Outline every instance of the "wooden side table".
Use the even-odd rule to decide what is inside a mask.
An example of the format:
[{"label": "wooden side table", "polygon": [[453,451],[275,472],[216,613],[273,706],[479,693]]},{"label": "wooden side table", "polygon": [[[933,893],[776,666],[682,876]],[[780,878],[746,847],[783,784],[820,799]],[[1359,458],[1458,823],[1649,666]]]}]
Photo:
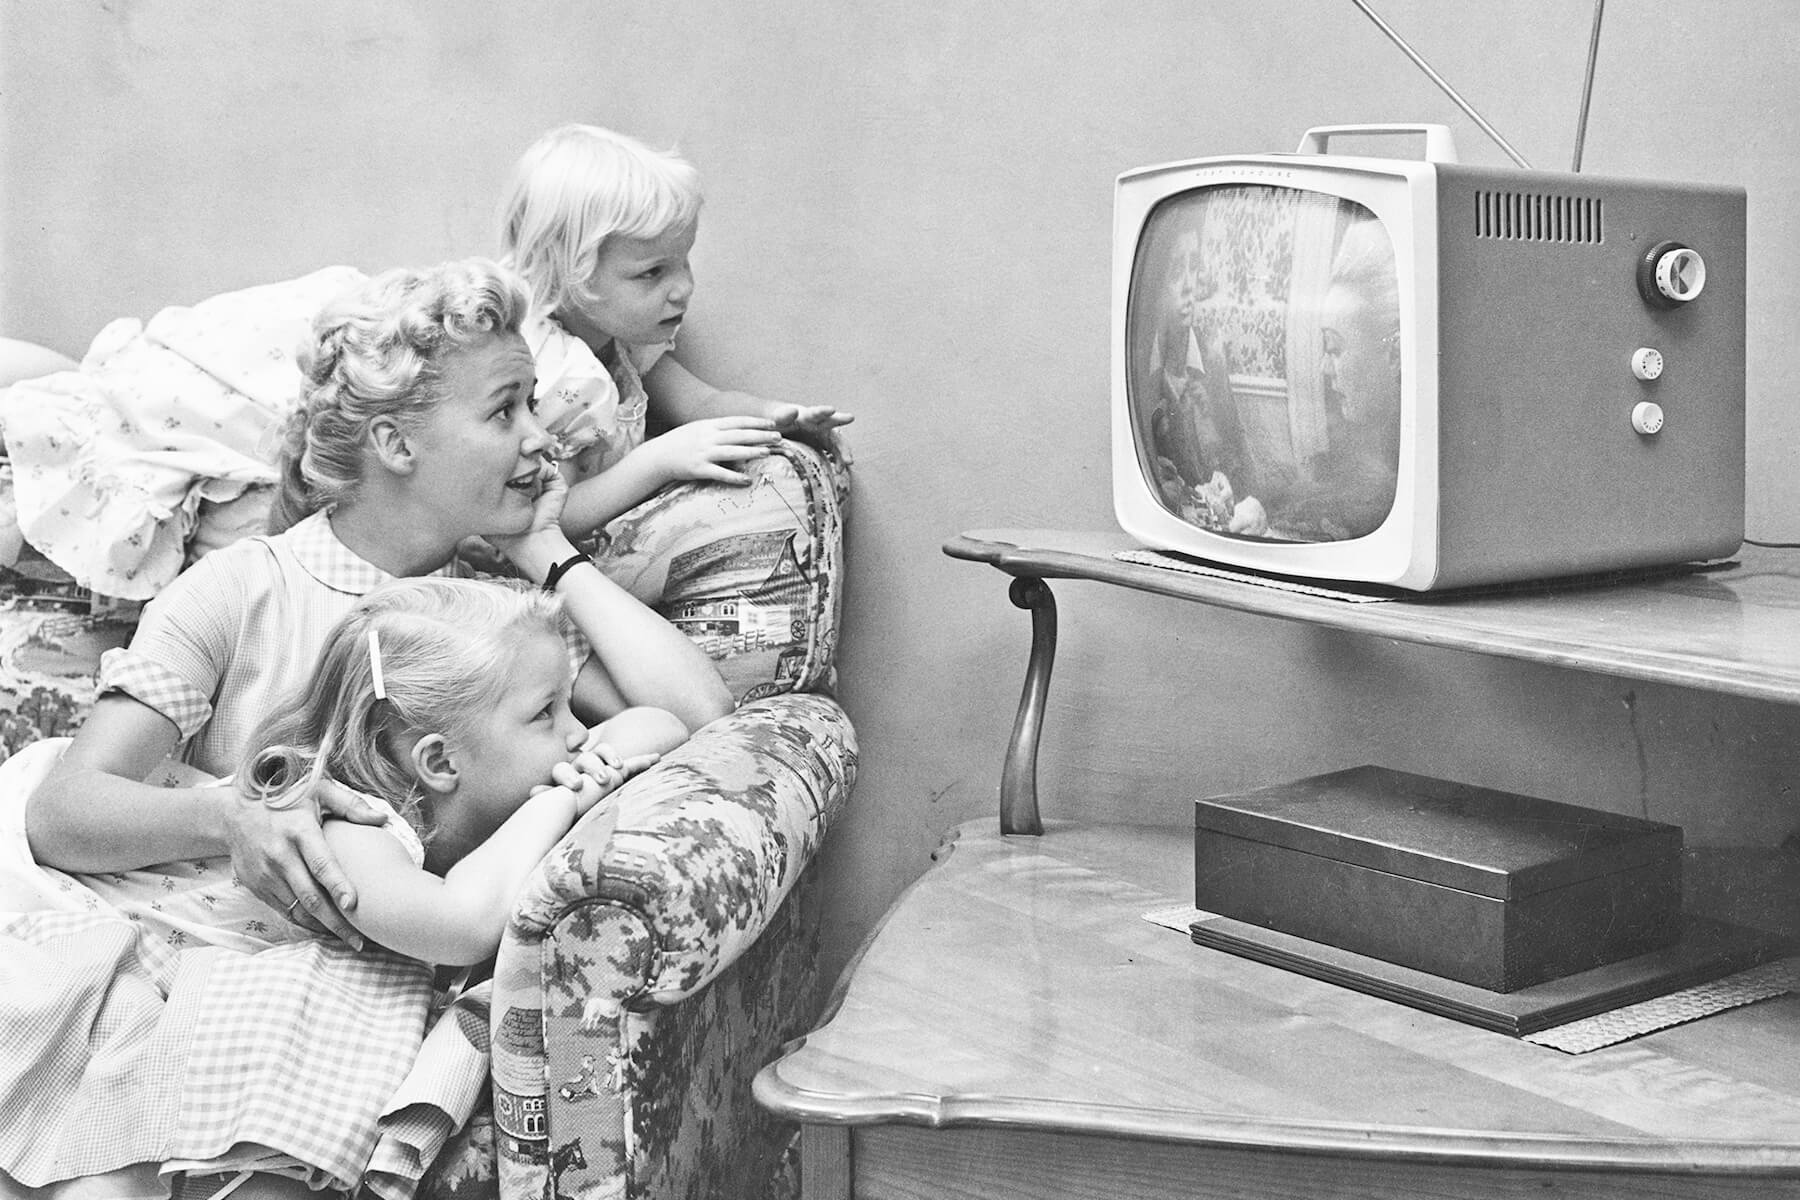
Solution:
[{"label": "wooden side table", "polygon": [[[1800,996],[1770,999],[1575,1057],[1192,944],[1143,914],[1192,904],[1191,830],[1041,823],[1041,836],[1006,834],[990,819],[955,830],[932,868],[902,896],[844,975],[830,1019],[757,1077],[758,1100],[802,1123],[806,1198],[1320,1197],[1635,1197],[1800,1197]],[[1538,615],[1530,597],[1445,607],[1349,604],[1313,618],[1290,597],[1243,596],[1229,581],[1150,582],[1146,590],[1381,633],[1551,661],[1708,687],[1714,674],[1767,699],[1800,701],[1800,580],[1777,570],[1723,583],[1716,577],[1643,584]],[[1080,577],[1138,586],[1092,539],[1026,534],[958,538],[948,549],[1026,579]],[[1792,854],[1771,851],[1690,871],[1708,914],[1744,920],[1729,904],[1747,897],[1800,926],[1800,872]],[[1009,761],[1015,818],[1037,815],[1016,769],[1035,755],[1033,705],[1041,706],[1055,634],[1038,615],[1032,671]],[[1681,633],[1710,604],[1733,608],[1721,625]]]}]

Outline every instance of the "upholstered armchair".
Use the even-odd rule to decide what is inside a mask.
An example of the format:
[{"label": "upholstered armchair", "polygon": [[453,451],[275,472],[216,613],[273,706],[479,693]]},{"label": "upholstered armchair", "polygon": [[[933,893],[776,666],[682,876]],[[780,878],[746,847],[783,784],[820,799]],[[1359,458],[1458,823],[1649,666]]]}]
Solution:
[{"label": "upholstered armchair", "polygon": [[[621,790],[618,826],[602,844],[588,842],[580,825],[548,858],[524,894],[499,952],[492,1003],[493,1113],[442,1157],[423,1191],[432,1196],[490,1195],[485,1172],[495,1162],[502,1200],[567,1197],[749,1200],[784,1195],[783,1156],[794,1131],[752,1102],[751,1079],[784,1043],[809,1029],[820,1009],[816,955],[821,913],[815,859],[823,837],[849,797],[857,764],[855,735],[841,707],[816,689],[828,682],[835,635],[844,473],[839,464],[805,447],[788,446],[759,468],[757,487],[786,492],[783,503],[738,507],[735,527],[696,526],[676,515],[685,508],[733,502],[712,487],[679,488],[615,524],[613,554],[628,534],[640,551],[654,530],[684,530],[714,546],[652,556],[676,563],[720,560],[729,544],[770,564],[757,585],[734,593],[745,572],[720,568],[707,578],[727,581],[719,592],[690,577],[660,607],[716,653],[741,705]],[[774,512],[795,523],[772,538],[767,527]],[[731,611],[761,633],[722,628]]]},{"label": "upholstered armchair", "polygon": [[[684,484],[609,525],[597,551],[608,571],[709,650],[740,704],[620,790],[617,825],[581,823],[548,857],[523,893],[500,950],[491,987],[464,996],[462,1030],[477,1050],[491,1048],[491,1074],[470,1080],[471,1113],[452,1114],[461,1127],[422,1161],[396,1163],[383,1194],[404,1195],[423,1171],[420,1197],[732,1197],[782,1195],[791,1133],[751,1100],[750,1079],[784,1042],[809,1028],[817,1015],[818,849],[850,794],[858,761],[853,728],[832,697],[847,471],[836,456],[789,443],[757,466],[751,488]],[[93,702],[93,672],[104,649],[128,640],[138,605],[109,598],[39,550],[15,517],[10,466],[0,465],[0,758],[36,738],[71,733]],[[256,527],[259,483],[207,494],[183,510],[145,506],[169,569]],[[15,343],[0,345],[0,389],[41,366],[71,388],[102,368],[92,351],[80,368]],[[166,338],[142,347],[152,328],[110,330],[112,363],[180,350]],[[183,388],[231,388],[244,382],[179,364]]]}]

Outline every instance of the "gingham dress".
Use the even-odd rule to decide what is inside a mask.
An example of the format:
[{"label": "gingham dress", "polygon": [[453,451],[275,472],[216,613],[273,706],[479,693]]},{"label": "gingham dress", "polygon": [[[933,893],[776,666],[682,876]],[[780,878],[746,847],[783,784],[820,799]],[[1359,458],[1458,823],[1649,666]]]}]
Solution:
[{"label": "gingham dress", "polygon": [[[0,1136],[0,1169],[21,1185],[37,1186],[146,1163],[208,1171],[247,1166],[297,1175],[315,1186],[346,1188],[357,1183],[376,1145],[379,1118],[406,1078],[419,1051],[431,998],[431,972],[425,965],[377,950],[358,952],[293,927],[231,880],[228,861],[113,874],[91,880],[38,868],[57,895],[54,910],[0,914]],[[390,809],[390,828],[418,863],[424,857],[416,836]],[[215,912],[224,944],[208,944],[194,914]],[[243,930],[254,929],[265,948],[246,954],[241,947]]]},{"label": "gingham dress", "polygon": [[[108,651],[101,660],[97,691],[124,693],[162,714],[176,726],[184,743],[178,753],[181,760],[214,778],[235,773],[249,735],[264,715],[287,703],[288,691],[305,683],[331,626],[371,590],[395,577],[356,555],[337,538],[324,511],[310,515],[280,535],[248,537],[200,558],[144,608],[129,647]],[[588,642],[572,629],[565,638],[572,665],[580,666],[590,654]],[[456,563],[432,574],[461,573]]]},{"label": "gingham dress", "polygon": [[145,607],[129,648],[107,652],[101,661],[99,692],[123,691],[174,722],[184,740],[183,759],[200,770],[219,778],[235,772],[247,738],[258,721],[285,699],[285,691],[304,682],[332,625],[369,591],[393,577],[352,553],[335,535],[322,511],[276,536],[247,538],[200,558]]}]

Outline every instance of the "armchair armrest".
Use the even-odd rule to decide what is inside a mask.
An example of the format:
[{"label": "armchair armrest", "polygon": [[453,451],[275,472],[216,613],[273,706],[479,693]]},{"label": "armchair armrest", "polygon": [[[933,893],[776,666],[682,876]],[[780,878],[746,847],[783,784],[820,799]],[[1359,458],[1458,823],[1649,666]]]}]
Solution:
[{"label": "armchair armrest", "polygon": [[601,846],[583,840],[584,821],[549,855],[522,893],[496,960],[492,1015],[495,1138],[503,1197],[542,1193],[547,1170],[571,1170],[584,1179],[613,1178],[629,1172],[639,1136],[632,1124],[645,1073],[657,1068],[643,1057],[660,1013],[714,981],[757,941],[813,859],[830,824],[847,800],[857,766],[857,746],[849,720],[835,700],[818,694],[789,693],[752,701],[713,723],[620,790],[618,827]]}]

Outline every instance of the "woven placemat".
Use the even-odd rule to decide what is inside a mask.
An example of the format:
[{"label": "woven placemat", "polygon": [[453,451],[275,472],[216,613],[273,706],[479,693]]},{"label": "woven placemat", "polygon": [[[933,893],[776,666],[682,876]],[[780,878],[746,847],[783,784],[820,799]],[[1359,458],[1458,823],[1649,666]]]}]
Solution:
[{"label": "woven placemat", "polygon": [[[1800,956],[1768,962],[1656,997],[1523,1035],[1521,1040],[1570,1054],[1584,1053],[1659,1030],[1800,989]],[[1155,924],[1187,935],[1195,922],[1215,916],[1197,908],[1181,907],[1144,912],[1143,918]]]},{"label": "woven placemat", "polygon": [[1756,966],[1721,978],[1524,1036],[1524,1040],[1571,1054],[1580,1054],[1645,1034],[1793,991],[1800,986],[1800,958],[1789,958]]}]

